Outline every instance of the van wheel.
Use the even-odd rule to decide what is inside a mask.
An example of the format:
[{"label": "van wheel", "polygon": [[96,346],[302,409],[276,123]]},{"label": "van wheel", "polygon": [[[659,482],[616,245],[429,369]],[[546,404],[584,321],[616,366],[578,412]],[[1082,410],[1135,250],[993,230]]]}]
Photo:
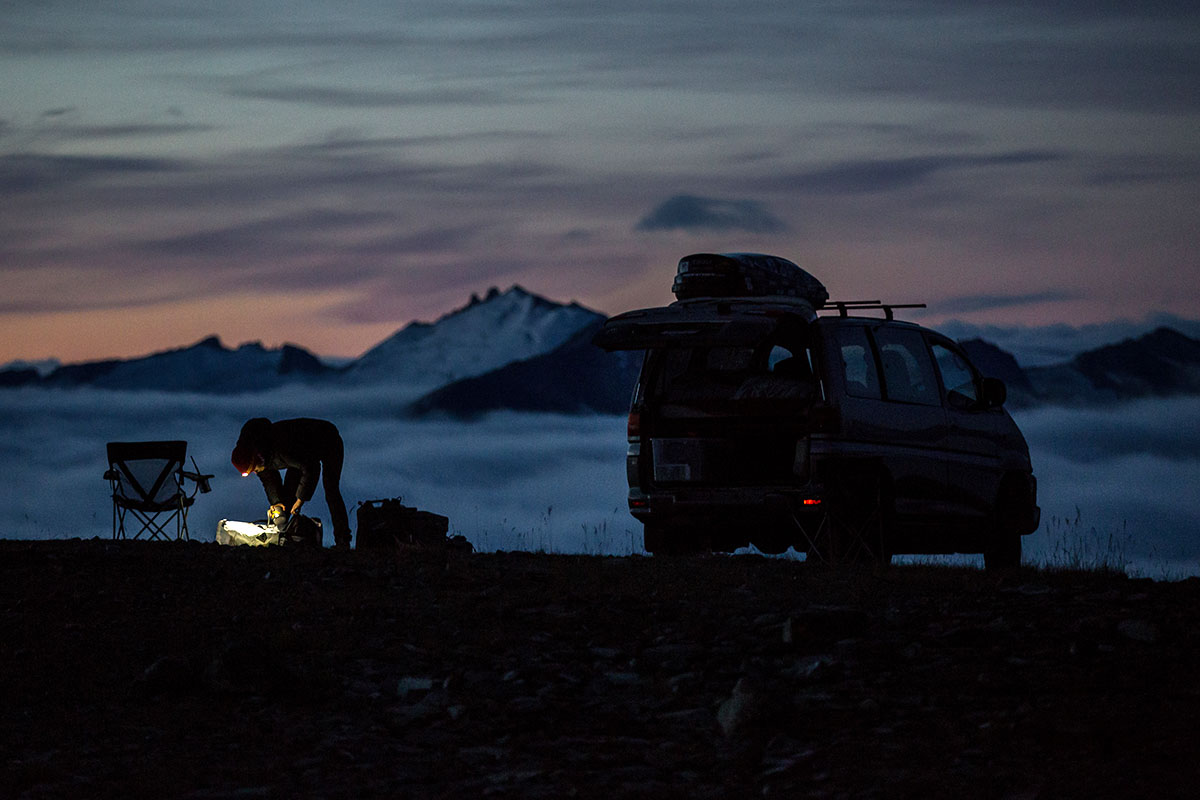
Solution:
[{"label": "van wheel", "polygon": [[675,556],[696,554],[711,548],[710,539],[701,531],[685,527],[657,522],[645,522],[644,527],[644,548],[648,553],[658,556]]},{"label": "van wheel", "polygon": [[660,523],[645,522],[643,531],[644,543],[644,550],[648,553],[655,555],[663,554],[666,547],[667,537],[667,532],[665,527]]},{"label": "van wheel", "polygon": [[1001,488],[992,517],[991,528],[988,532],[983,555],[986,570],[1014,569],[1020,566],[1022,555],[1022,537],[1020,528],[1023,520],[1028,518],[1027,508],[1029,500],[1025,493],[1010,483]]}]

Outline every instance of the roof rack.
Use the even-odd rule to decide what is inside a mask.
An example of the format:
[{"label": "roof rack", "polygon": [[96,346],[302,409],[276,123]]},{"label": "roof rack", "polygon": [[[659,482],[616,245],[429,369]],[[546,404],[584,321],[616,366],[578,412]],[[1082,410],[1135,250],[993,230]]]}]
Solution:
[{"label": "roof rack", "polygon": [[886,320],[894,320],[894,309],[919,308],[925,308],[926,304],[922,303],[912,304],[885,304],[878,300],[853,300],[851,301],[826,301],[820,310],[836,308],[842,317],[848,316],[850,311],[869,310],[879,309],[885,312]]}]

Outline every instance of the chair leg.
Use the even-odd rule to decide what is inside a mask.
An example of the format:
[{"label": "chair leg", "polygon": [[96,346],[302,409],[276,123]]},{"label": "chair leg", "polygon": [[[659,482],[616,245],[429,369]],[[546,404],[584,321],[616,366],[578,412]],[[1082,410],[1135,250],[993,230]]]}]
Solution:
[{"label": "chair leg", "polygon": [[141,526],[134,538],[135,540],[141,538],[142,534],[146,532],[148,540],[155,540],[161,538],[166,541],[169,537],[165,527],[171,521],[170,517],[160,522],[158,519],[158,514],[151,514],[134,510],[135,517]]},{"label": "chair leg", "polygon": [[130,539],[126,527],[126,515],[132,513],[134,519],[139,525],[136,532],[131,538],[135,540],[140,539],[145,533],[147,540],[171,540],[170,532],[168,527],[173,520],[175,524],[175,541],[184,540],[190,541],[190,534],[187,526],[186,507],[182,506],[169,512],[147,512],[122,507],[114,503],[113,524],[113,539]]}]

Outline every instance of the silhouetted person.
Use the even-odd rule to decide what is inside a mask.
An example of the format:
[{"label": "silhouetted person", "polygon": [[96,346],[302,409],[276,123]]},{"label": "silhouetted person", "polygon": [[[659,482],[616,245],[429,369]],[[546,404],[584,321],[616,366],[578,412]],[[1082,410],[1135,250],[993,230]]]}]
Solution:
[{"label": "silhouetted person", "polygon": [[[272,422],[266,418],[255,418],[247,421],[242,428],[231,458],[233,465],[245,476],[257,472],[272,508],[287,514],[296,514],[314,494],[317,481],[324,469],[322,484],[331,516],[335,546],[348,549],[351,538],[347,509],[340,493],[339,484],[344,458],[344,445],[336,425],[325,420],[302,418]],[[281,480],[280,470],[287,470]]]}]

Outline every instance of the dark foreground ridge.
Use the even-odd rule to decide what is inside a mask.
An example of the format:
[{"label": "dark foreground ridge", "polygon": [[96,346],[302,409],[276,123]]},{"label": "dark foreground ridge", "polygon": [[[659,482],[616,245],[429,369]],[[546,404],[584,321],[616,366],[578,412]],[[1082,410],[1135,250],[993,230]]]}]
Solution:
[{"label": "dark foreground ridge", "polygon": [[841,571],[757,558],[610,558],[529,554],[349,553],[92,540],[48,542],[0,541],[0,708],[1,796],[15,798],[151,796],[163,798],[312,797],[726,798],[731,797],[956,797],[1017,798],[1194,796],[1200,712],[1200,579],[1161,584],[1106,574],[1019,572],[1003,576],[933,566]]}]

